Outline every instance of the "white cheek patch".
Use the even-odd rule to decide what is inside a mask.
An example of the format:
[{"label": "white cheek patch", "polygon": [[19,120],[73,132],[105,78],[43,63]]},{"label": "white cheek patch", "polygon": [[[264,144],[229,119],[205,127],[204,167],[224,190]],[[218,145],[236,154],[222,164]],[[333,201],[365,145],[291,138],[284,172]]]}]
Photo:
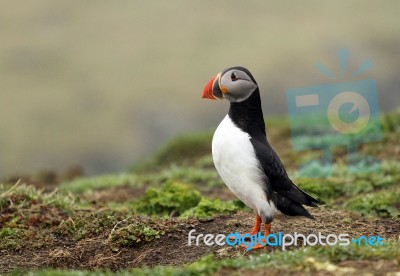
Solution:
[{"label": "white cheek patch", "polygon": [[[232,70],[225,73],[220,79],[221,85],[227,88],[228,92],[223,94],[224,98],[225,98],[232,102],[240,102],[245,100],[249,98],[255,90],[256,90],[257,86],[245,72],[234,70]],[[238,79],[232,81],[231,76],[233,72]]]},{"label": "white cheek patch", "polygon": [[237,103],[245,100],[250,97],[257,87],[254,83],[246,80],[239,80],[235,82],[239,82],[237,86],[236,85],[231,93],[234,97]]}]

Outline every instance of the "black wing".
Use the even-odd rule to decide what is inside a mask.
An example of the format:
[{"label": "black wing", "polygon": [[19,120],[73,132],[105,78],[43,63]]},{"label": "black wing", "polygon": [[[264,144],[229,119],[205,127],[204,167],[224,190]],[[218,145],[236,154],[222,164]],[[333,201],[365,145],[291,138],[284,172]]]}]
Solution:
[{"label": "black wing", "polygon": [[278,156],[268,143],[262,143],[255,139],[251,138],[250,140],[255,150],[256,155],[260,162],[260,164],[267,178],[266,181],[266,187],[270,188],[272,193],[276,194],[275,199],[279,205],[287,205],[292,203],[298,207],[302,207],[301,205],[316,207],[316,203],[320,203],[320,202],[303,191],[290,180],[282,163]]}]

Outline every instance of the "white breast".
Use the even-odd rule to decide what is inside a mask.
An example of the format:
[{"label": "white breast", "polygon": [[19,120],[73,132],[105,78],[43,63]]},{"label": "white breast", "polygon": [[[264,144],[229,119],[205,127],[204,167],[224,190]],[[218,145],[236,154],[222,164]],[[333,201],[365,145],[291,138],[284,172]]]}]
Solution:
[{"label": "white breast", "polygon": [[261,217],[266,216],[272,218],[279,212],[276,208],[273,203],[269,204],[267,200],[265,191],[263,189],[263,173],[260,168],[258,159],[256,157],[254,149],[251,143],[249,134],[244,132],[234,125],[228,114],[218,127],[213,137],[212,146],[212,153],[215,166],[220,176],[231,191],[242,201],[249,207],[256,211]]}]

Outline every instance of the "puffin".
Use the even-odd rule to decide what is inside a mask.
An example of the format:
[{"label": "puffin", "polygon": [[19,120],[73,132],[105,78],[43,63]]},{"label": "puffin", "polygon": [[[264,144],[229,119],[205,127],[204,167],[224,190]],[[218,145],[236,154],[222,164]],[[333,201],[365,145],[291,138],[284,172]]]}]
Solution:
[{"label": "puffin", "polygon": [[[311,219],[315,219],[303,206],[317,207],[321,202],[309,195],[294,184],[288,175],[283,164],[277,154],[271,146],[267,138],[259,88],[255,79],[248,69],[240,66],[235,66],[226,69],[219,73],[206,84],[203,91],[202,98],[214,100],[219,99],[227,99],[230,103],[229,112],[218,126],[213,136],[212,143],[212,158],[217,171],[224,182],[233,194],[256,213],[256,218],[254,226],[248,234],[253,236],[260,232],[260,227],[264,224],[264,236],[266,237],[270,234],[271,224],[274,218],[281,215],[292,216],[303,216]],[[255,248],[262,248],[259,243]]]}]

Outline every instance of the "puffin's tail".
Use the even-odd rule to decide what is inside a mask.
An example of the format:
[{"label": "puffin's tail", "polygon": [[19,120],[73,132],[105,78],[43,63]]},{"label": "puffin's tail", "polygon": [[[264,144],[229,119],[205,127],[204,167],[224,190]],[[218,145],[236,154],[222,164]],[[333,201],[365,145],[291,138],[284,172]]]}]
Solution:
[{"label": "puffin's tail", "polygon": [[299,189],[301,193],[305,196],[308,202],[304,204],[311,207],[318,207],[317,203],[318,204],[322,204],[322,202],[321,202],[308,194],[302,190],[300,189]]},{"label": "puffin's tail", "polygon": [[[277,194],[276,200],[277,208],[283,213],[290,216],[303,216],[311,219],[315,219],[315,217],[310,214],[301,204],[286,197]],[[316,203],[320,203],[319,201],[310,196],[305,193],[305,195],[309,197],[310,199],[310,204],[304,204],[313,207],[317,207]]]}]

